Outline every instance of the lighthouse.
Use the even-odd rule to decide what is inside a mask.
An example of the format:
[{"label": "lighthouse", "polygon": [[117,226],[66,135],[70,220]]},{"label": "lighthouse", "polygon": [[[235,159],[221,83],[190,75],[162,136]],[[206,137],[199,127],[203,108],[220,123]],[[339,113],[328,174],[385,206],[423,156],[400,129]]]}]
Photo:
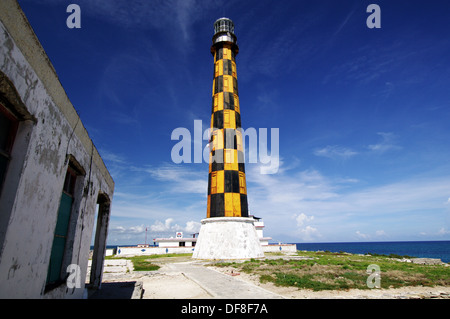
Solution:
[{"label": "lighthouse", "polygon": [[254,226],[254,219],[248,217],[248,207],[243,144],[241,129],[241,109],[239,101],[236,60],[239,50],[232,20],[228,18],[220,18],[214,22],[214,34],[212,40],[211,52],[214,58],[214,66],[212,92],[210,152],[209,160],[208,187],[206,218],[201,221],[201,227],[193,257],[199,259],[243,259],[264,257],[260,242]]}]

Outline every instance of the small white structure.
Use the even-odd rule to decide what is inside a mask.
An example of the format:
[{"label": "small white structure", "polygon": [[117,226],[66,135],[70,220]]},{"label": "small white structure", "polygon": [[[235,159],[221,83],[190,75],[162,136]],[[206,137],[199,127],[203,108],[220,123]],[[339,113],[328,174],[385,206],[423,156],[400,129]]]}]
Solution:
[{"label": "small white structure", "polygon": [[264,254],[262,248],[258,235],[254,226],[254,218],[244,217],[216,217],[203,219],[198,239],[192,258],[197,259],[240,259],[263,258]]},{"label": "small white structure", "polygon": [[117,246],[117,252],[116,256],[127,256],[150,255],[174,254],[192,253],[194,248],[192,247],[151,247],[145,248],[141,247],[137,247]]},{"label": "small white structure", "polygon": [[254,222],[253,223],[259,239],[262,246],[266,246],[269,245],[269,240],[273,239],[270,237],[264,237],[263,234],[264,223],[261,218],[257,217],[251,215],[250,218],[251,216],[254,220]]},{"label": "small white structure", "polygon": [[175,238],[171,237],[172,238],[157,238],[154,240],[158,245],[158,247],[194,247],[196,244],[197,238],[194,237],[190,238],[184,238],[182,232],[177,232]]},{"label": "small white structure", "polygon": [[280,253],[278,252],[287,253],[294,253],[297,251],[296,246],[295,244],[280,244],[282,243],[275,244],[269,244],[269,241],[273,238],[269,237],[264,237],[263,233],[264,223],[261,218],[253,216],[250,216],[254,218],[254,225],[259,238],[264,253]]},{"label": "small white structure", "polygon": [[146,255],[169,254],[175,254],[192,253],[196,243],[197,239],[193,233],[194,237],[188,238],[184,238],[182,232],[177,232],[176,237],[164,238],[157,238],[153,241],[159,245],[157,247],[151,246],[147,244],[140,244],[136,246],[126,247],[117,247],[117,256],[127,256]]}]

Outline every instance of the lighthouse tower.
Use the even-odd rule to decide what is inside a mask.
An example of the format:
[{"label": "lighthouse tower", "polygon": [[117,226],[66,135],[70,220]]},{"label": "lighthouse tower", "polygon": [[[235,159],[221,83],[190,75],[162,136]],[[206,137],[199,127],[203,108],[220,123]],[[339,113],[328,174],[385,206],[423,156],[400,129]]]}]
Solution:
[{"label": "lighthouse tower", "polygon": [[202,224],[197,243],[194,251],[193,258],[204,259],[235,259],[258,258],[264,256],[259,239],[253,224],[254,219],[248,217],[248,209],[243,147],[241,129],[241,112],[238,93],[236,65],[236,56],[239,51],[232,21],[227,18],[220,18],[214,24],[214,34],[212,41],[211,53],[214,57],[214,72],[212,92],[210,155],[208,181],[207,218],[202,220]]}]

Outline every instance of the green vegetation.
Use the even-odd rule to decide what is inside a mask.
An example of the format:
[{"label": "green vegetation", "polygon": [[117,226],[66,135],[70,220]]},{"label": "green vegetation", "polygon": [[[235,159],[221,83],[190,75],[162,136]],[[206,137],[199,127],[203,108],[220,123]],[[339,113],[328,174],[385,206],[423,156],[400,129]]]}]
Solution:
[{"label": "green vegetation", "polygon": [[157,270],[161,267],[151,262],[151,260],[159,259],[158,261],[164,262],[165,259],[183,258],[188,256],[192,256],[192,253],[187,253],[185,254],[171,254],[149,255],[145,255],[129,257],[120,257],[108,256],[104,259],[126,259],[132,261],[134,267],[134,271],[153,271]]},{"label": "green vegetation", "polygon": [[[385,255],[370,256],[352,255],[347,253],[315,252],[300,251],[298,255],[310,258],[305,260],[287,259],[278,259],[252,260],[241,263],[224,263],[214,264],[218,266],[231,266],[242,272],[257,274],[262,283],[270,282],[280,286],[292,286],[300,289],[325,290],[334,290],[355,288],[360,289],[367,289],[367,279],[369,275],[366,270],[368,266],[374,264],[379,265],[381,272],[381,288],[395,288],[407,286],[450,286],[450,269],[442,265],[424,265],[402,262]],[[405,256],[394,256],[396,258]]]},{"label": "green vegetation", "polygon": [[126,258],[132,261],[134,268],[135,271],[153,271],[157,270],[161,267],[152,263],[148,261],[149,257],[150,256],[133,256],[135,257]]},{"label": "green vegetation", "polygon": [[382,254],[370,253],[371,252],[367,253],[367,255],[376,256],[382,256],[392,258],[396,258],[400,259],[405,258],[407,259],[414,258],[416,257],[405,255],[390,254],[388,255]]},{"label": "green vegetation", "polygon": [[168,254],[150,255],[149,255],[145,257],[151,259],[162,258],[168,258],[175,257],[173,258],[182,257],[192,256],[192,253],[185,253],[183,254]]}]

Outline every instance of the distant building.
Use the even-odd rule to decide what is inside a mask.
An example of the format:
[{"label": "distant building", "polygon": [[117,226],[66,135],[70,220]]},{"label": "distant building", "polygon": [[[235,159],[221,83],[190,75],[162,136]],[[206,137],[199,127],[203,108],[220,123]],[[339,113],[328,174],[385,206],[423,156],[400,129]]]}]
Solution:
[{"label": "distant building", "polygon": [[0,0],[0,298],[80,298],[84,296],[91,239],[95,233],[95,241],[89,286],[96,289],[101,283],[111,202],[114,190],[114,182],[75,110],[68,98],[48,57],[16,0]]},{"label": "distant building", "polygon": [[[175,237],[157,238],[153,240],[157,245],[156,247],[145,244],[139,244],[136,246],[123,246],[117,247],[117,256],[155,255],[156,254],[171,254],[192,253],[196,245],[198,238],[198,233],[191,234],[192,237],[184,237],[183,232],[176,232]],[[261,218],[251,215],[247,218],[253,219],[253,224],[259,239],[263,252],[287,252],[296,253],[296,244],[268,244],[272,237],[264,237],[263,233],[264,223]]]},{"label": "distant building", "polygon": [[158,247],[195,247],[196,242],[198,238],[195,238],[195,234],[190,238],[184,238],[183,236],[183,232],[176,232],[176,235],[174,239],[173,237],[167,238],[157,238],[154,240],[156,244],[157,243]]},{"label": "distant building", "polygon": [[[263,232],[264,227],[264,223],[261,218],[250,215],[251,218],[252,216],[255,220],[253,224],[254,224],[258,237],[262,246],[267,246],[272,238],[270,237],[264,237]],[[264,247],[263,247],[263,251],[264,251]]]},{"label": "distant building", "polygon": [[[196,241],[197,243],[197,238],[195,237],[198,233],[193,234],[192,233],[193,237],[183,237],[183,232],[177,232],[175,237],[165,238],[157,238],[154,240],[158,247],[195,247]],[[249,217],[254,219],[253,225],[254,225],[257,234],[259,239],[262,246],[267,246],[272,238],[270,237],[264,237],[263,234],[264,223],[261,218],[250,215]]]}]

